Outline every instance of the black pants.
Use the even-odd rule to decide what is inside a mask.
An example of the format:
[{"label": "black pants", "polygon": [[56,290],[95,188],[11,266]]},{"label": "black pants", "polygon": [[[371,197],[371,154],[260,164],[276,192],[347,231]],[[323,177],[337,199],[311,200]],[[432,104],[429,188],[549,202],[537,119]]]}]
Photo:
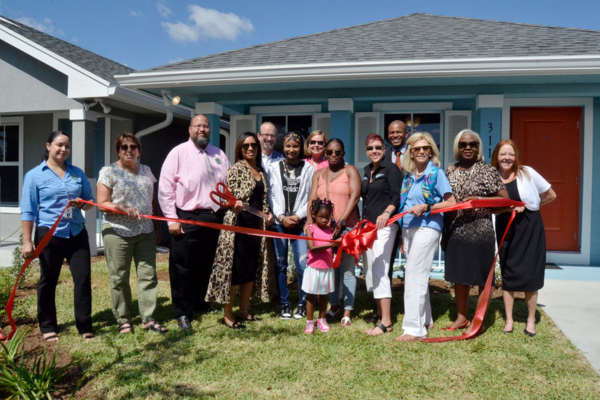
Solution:
[{"label": "black pants", "polygon": [[[93,332],[91,314],[92,310],[91,287],[91,260],[88,233],[85,228],[77,236],[66,238],[52,237],[40,255],[41,275],[37,286],[38,302],[38,318],[41,332],[44,334],[58,331],[55,300],[56,294],[56,289],[63,262],[66,258],[69,265],[74,284],[74,306],[76,326],[80,334]],[[35,241],[36,247],[50,228],[39,226],[36,230]]]},{"label": "black pants", "polygon": [[[205,302],[205,298],[211,274],[220,230],[187,224],[183,224],[184,235],[172,236],[169,266],[172,300],[175,311],[175,319],[184,316],[191,320],[194,310],[202,312],[208,309],[209,304]],[[178,218],[215,223],[222,223],[223,218],[221,213],[216,214],[212,213],[189,212],[177,209]]]}]

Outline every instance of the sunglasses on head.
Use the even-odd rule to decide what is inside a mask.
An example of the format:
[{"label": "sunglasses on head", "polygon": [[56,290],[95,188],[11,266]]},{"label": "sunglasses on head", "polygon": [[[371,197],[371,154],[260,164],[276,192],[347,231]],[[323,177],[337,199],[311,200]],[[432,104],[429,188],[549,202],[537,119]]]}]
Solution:
[{"label": "sunglasses on head", "polygon": [[138,149],[138,145],[134,144],[129,145],[125,144],[124,144],[120,146],[120,149],[123,151],[128,151],[130,148],[132,152]]},{"label": "sunglasses on head", "polygon": [[414,147],[410,149],[415,152],[419,152],[423,150],[428,150],[432,147],[430,146],[422,146],[418,147]]},{"label": "sunglasses on head", "polygon": [[366,149],[368,151],[376,150],[380,151],[383,150],[383,146],[367,146]]},{"label": "sunglasses on head", "polygon": [[463,141],[459,142],[459,148],[464,149],[465,149],[468,147],[472,148],[470,149],[474,149],[478,148],[479,144],[477,141],[465,142],[461,142]]},{"label": "sunglasses on head", "polygon": [[343,152],[342,150],[326,150],[326,152],[325,152],[327,156],[331,156],[335,153],[336,156],[340,156],[344,153]]},{"label": "sunglasses on head", "polygon": [[245,150],[248,150],[251,146],[251,148],[256,149],[258,148],[258,144],[255,142],[253,143],[248,143],[242,144],[242,148]]},{"label": "sunglasses on head", "polygon": [[310,140],[309,143],[311,145],[315,145],[324,146],[325,142],[323,141],[314,140]]}]

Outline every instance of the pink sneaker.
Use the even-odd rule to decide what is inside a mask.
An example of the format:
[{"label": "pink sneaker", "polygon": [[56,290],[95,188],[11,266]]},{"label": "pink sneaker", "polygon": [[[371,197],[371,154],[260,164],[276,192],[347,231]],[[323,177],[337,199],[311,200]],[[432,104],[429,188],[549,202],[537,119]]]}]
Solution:
[{"label": "pink sneaker", "polygon": [[307,320],[304,332],[308,334],[313,334],[314,330],[315,322],[313,321]]},{"label": "pink sneaker", "polygon": [[330,328],[325,318],[318,318],[317,321],[317,327],[323,332],[327,332],[331,329]]}]

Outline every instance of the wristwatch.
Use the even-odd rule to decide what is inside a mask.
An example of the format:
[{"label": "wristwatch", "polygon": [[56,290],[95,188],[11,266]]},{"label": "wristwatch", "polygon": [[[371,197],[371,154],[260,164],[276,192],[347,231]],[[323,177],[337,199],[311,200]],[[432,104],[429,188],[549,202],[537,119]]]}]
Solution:
[{"label": "wristwatch", "polygon": [[345,220],[339,220],[341,221],[337,221],[341,224],[342,228],[344,228],[346,227],[346,223]]},{"label": "wristwatch", "polygon": [[278,217],[278,219],[281,223],[284,218],[284,214],[280,214]]},{"label": "wristwatch", "polygon": [[431,204],[428,203],[427,206],[427,212],[431,212],[431,206],[432,208]]}]

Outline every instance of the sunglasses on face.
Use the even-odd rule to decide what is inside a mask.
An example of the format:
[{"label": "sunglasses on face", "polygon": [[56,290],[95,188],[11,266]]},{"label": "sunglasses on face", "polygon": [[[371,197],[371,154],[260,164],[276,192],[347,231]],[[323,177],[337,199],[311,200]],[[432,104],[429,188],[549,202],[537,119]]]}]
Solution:
[{"label": "sunglasses on face", "polygon": [[327,156],[332,156],[335,152],[335,155],[339,157],[340,156],[344,153],[343,152],[342,150],[328,150],[325,152]]},{"label": "sunglasses on face", "polygon": [[419,147],[415,147],[411,149],[412,151],[417,153],[423,150],[428,150],[432,147],[430,146],[421,146]]},{"label": "sunglasses on face", "polygon": [[125,144],[123,145],[121,145],[120,148],[123,151],[128,151],[130,148],[132,152],[138,149],[138,145],[134,144],[129,145]]},{"label": "sunglasses on face", "polygon": [[310,139],[309,144],[312,145],[324,146],[325,142],[324,141],[311,140]]},{"label": "sunglasses on face", "polygon": [[242,144],[242,148],[245,150],[247,150],[251,147],[252,149],[256,149],[258,148],[258,144],[254,142],[255,143],[248,143]]},{"label": "sunglasses on face", "polygon": [[470,147],[472,149],[477,149],[479,145],[480,144],[476,141],[466,142],[461,142],[463,141],[459,142],[459,148],[464,149],[465,149],[468,147]]},{"label": "sunglasses on face", "polygon": [[376,150],[380,151],[383,150],[383,146],[367,146],[366,149],[368,151]]}]

